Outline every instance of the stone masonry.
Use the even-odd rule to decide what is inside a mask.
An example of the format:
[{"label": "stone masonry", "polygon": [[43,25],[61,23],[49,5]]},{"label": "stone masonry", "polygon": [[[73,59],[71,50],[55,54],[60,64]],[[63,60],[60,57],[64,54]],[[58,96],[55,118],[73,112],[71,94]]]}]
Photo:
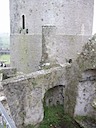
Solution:
[{"label": "stone masonry", "polygon": [[[51,0],[53,1],[45,0],[38,0],[40,1],[32,0],[10,0],[10,10],[11,30],[11,34],[10,38],[11,42],[11,66],[17,68],[17,71],[24,73],[20,74],[2,81],[2,85],[9,105],[11,114],[16,124],[17,128],[24,128],[27,124],[37,125],[43,120],[44,116],[44,97],[47,105],[55,105],[59,103],[64,105],[64,111],[72,116],[88,116],[96,118],[96,111],[93,106],[93,103],[96,99],[96,38],[95,34],[89,41],[88,38],[92,36],[93,13],[94,0],[58,0]],[[45,94],[50,94],[48,93],[52,94],[49,97]]]},{"label": "stone masonry", "polygon": [[44,117],[44,113],[43,106],[44,95],[49,89],[59,85],[65,86],[65,70],[61,70],[63,69],[60,67],[54,67],[54,68],[47,70],[43,70],[39,71],[26,75],[18,76],[8,80],[5,80],[4,84],[3,82],[3,86],[5,90],[5,94],[6,94],[11,112],[11,113],[13,116],[13,118],[18,128],[20,128],[26,125],[30,124],[35,125],[42,121],[43,117]]},{"label": "stone masonry", "polygon": [[28,74],[20,75],[16,77],[5,80],[2,82],[8,101],[12,116],[18,128],[24,127],[24,125],[33,124],[31,125],[36,125],[42,121],[44,116],[43,101],[44,101],[45,93],[49,90],[60,85],[62,85],[63,89],[64,103],[64,111],[72,116],[82,115],[83,116],[88,116],[96,118],[96,112],[94,108],[92,105],[93,101],[96,97],[96,75],[95,77],[96,71],[96,38],[94,35],[94,39],[89,40],[83,48],[82,52],[81,53],[78,57],[75,62],[69,63],[64,64],[64,65],[42,70],[38,71]]},{"label": "stone masonry", "polygon": [[[17,68],[17,70],[26,73],[30,73],[33,71],[37,71],[41,62],[42,55],[42,51],[47,48],[50,50],[50,54],[47,56],[49,56],[51,60],[50,59],[51,63],[53,60],[60,64],[64,64],[68,59],[76,60],[76,59],[78,55],[82,50],[82,46],[87,42],[89,37],[92,35],[93,17],[94,0],[50,0],[38,0],[40,1],[32,0],[10,0],[10,19],[11,31],[10,35],[11,49],[11,66]],[[51,39],[53,38],[48,39],[49,34],[53,34],[55,38]],[[54,41],[54,45],[50,44]],[[43,33],[43,39],[42,36],[42,31]],[[41,26],[47,26],[45,27],[41,28],[43,27]],[[51,26],[56,26],[54,27],[49,27]],[[51,41],[50,43],[47,41]],[[45,45],[43,44],[46,43]]]}]

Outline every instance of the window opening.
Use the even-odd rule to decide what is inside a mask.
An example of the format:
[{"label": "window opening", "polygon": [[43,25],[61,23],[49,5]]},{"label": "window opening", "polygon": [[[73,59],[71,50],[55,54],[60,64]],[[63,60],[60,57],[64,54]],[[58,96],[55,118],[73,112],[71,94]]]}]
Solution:
[{"label": "window opening", "polygon": [[22,15],[22,28],[25,29],[25,17],[26,16]]}]

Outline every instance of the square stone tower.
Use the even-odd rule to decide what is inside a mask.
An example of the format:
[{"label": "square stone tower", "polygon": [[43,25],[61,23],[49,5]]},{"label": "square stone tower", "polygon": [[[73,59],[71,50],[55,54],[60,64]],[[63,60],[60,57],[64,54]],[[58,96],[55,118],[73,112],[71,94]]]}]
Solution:
[{"label": "square stone tower", "polygon": [[[10,36],[11,46],[11,66],[13,66],[17,68],[19,72],[20,71],[27,73],[35,71],[39,69],[40,62],[44,52],[43,49],[46,50],[42,47],[49,47],[45,45],[51,46],[51,48],[48,53],[49,54],[54,53],[56,63],[60,64],[64,64],[68,59],[72,59],[72,60],[76,59],[78,53],[82,50],[82,46],[86,43],[88,39],[91,35],[92,34],[93,18],[93,14],[94,0],[10,0],[10,16],[11,32]],[[50,26],[54,26],[56,27],[55,32],[56,36],[55,37],[55,45],[49,44],[53,42],[51,41],[50,43],[50,39],[44,33],[45,32],[50,30]],[[42,28],[47,30],[43,30],[43,35],[44,36],[45,35],[44,39],[42,39]],[[45,28],[41,26],[46,26]],[[52,34],[54,33],[52,29]],[[49,39],[49,43],[48,42],[47,38],[48,39]],[[47,40],[47,44],[46,44],[46,40]],[[47,28],[48,25],[48,30]]]}]

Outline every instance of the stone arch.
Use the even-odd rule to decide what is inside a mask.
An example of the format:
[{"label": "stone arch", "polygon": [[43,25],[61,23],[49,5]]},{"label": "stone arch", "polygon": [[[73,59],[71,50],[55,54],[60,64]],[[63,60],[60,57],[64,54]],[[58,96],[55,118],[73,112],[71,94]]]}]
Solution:
[{"label": "stone arch", "polygon": [[59,104],[62,105],[64,105],[64,96],[65,86],[63,85],[56,85],[58,86],[54,86],[54,87],[47,90],[44,95],[44,99],[43,103],[47,106],[55,106]]},{"label": "stone arch", "polygon": [[[54,86],[50,88],[44,93],[43,102],[42,101],[43,107],[43,118],[46,118],[46,116],[49,112],[53,112],[53,113],[57,111],[60,112],[62,108],[63,111],[64,105],[64,99],[65,95],[64,97],[65,93],[65,85],[57,85],[55,86]],[[54,112],[53,110],[54,107]]]}]

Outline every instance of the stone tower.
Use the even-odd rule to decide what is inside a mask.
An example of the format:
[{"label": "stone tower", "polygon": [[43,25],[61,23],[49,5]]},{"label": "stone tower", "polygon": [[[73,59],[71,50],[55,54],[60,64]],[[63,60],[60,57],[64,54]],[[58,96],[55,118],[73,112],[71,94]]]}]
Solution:
[{"label": "stone tower", "polygon": [[[77,55],[81,50],[84,43],[90,37],[92,33],[93,19],[93,14],[94,0],[10,0],[10,11],[11,33],[10,37],[11,45],[11,66],[14,66],[20,71],[27,73],[38,70],[41,60],[43,52],[44,54],[42,47],[46,47],[50,46],[48,54],[54,53],[55,58],[56,62],[62,64],[66,62],[66,59],[72,59],[72,60],[76,59]],[[50,32],[49,36],[56,34],[55,35],[55,45],[49,44],[52,43],[52,39],[50,43],[50,40],[46,34],[46,33]],[[44,41],[42,38],[42,28],[43,30]],[[56,28],[52,27],[52,31],[50,31],[51,26],[55,26]],[[46,39],[47,41],[47,45],[46,43]],[[45,45],[41,45],[44,44],[45,42]],[[46,27],[41,27],[44,26]],[[49,43],[48,40],[49,39]]]}]

